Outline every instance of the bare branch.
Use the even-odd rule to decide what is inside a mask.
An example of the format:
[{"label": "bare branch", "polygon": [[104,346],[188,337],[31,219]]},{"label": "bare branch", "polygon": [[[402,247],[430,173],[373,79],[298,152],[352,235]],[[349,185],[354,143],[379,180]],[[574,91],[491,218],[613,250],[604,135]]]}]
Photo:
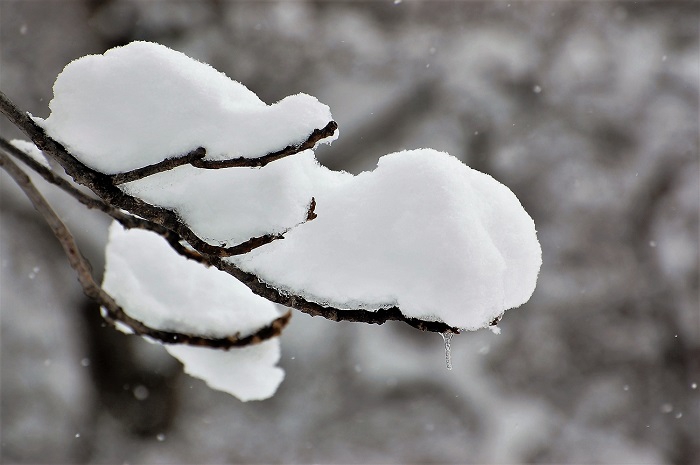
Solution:
[{"label": "bare branch", "polygon": [[89,262],[82,255],[73,236],[68,229],[31,181],[28,175],[4,153],[0,152],[0,165],[18,185],[29,199],[34,207],[42,216],[62,246],[72,268],[76,271],[78,280],[87,296],[101,305],[105,310],[105,318],[114,325],[120,323],[126,326],[138,335],[149,337],[167,344],[184,344],[222,349],[226,349],[256,344],[281,334],[282,329],[287,325],[291,316],[289,312],[252,334],[244,337],[237,334],[221,338],[212,338],[156,329],[152,328],[140,321],[129,316],[94,280]]}]

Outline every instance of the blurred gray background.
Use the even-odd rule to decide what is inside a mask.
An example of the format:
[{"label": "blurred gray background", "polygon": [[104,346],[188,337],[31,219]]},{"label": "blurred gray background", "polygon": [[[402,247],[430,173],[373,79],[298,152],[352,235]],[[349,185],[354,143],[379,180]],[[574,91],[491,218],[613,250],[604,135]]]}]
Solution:
[{"label": "blurred gray background", "polygon": [[[486,330],[453,338],[453,372],[445,370],[442,338],[398,324],[378,326],[331,322],[296,313],[282,340],[282,361],[288,375],[273,400],[245,404],[181,373],[179,365],[158,348],[103,327],[94,306],[85,300],[57,242],[6,175],[1,174],[1,442],[2,463],[657,463],[700,464],[700,345],[698,223],[700,204],[698,116],[700,6],[694,2],[492,2],[342,1],[294,2],[56,0],[0,1],[0,88],[23,109],[47,117],[53,79],[70,60],[138,39],[157,41],[208,63],[249,87],[268,103],[303,91],[329,104],[340,127],[341,139],[316,153],[324,165],[353,172],[372,169],[380,155],[407,148],[428,147],[445,150],[510,186],[536,221],[545,263],[531,302],[505,314],[499,337]],[[70,226],[99,274],[108,221],[43,182],[37,183]],[[10,139],[21,135],[2,118],[0,132]]]}]

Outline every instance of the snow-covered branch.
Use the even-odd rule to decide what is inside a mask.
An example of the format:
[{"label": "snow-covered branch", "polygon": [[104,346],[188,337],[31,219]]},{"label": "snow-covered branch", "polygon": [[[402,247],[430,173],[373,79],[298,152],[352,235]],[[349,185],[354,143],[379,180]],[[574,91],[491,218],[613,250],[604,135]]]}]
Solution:
[{"label": "snow-covered branch", "polygon": [[138,180],[155,174],[173,169],[179,166],[188,165],[204,169],[219,169],[237,167],[261,168],[272,162],[288,156],[293,155],[312,148],[322,140],[333,136],[338,126],[335,121],[330,121],[323,129],[315,129],[305,141],[300,144],[290,145],[282,149],[259,157],[251,158],[240,157],[231,159],[213,160],[204,160],[207,150],[203,147],[199,147],[184,155],[167,158],[160,162],[130,171],[111,175],[113,184],[118,185]]},{"label": "snow-covered branch", "polygon": [[[398,320],[420,330],[451,334],[497,325],[505,310],[524,304],[534,291],[541,262],[541,252],[533,221],[509,188],[447,154],[424,148],[382,156],[376,169],[356,176],[323,168],[315,159],[315,146],[335,140],[339,132],[328,107],[309,95],[296,94],[269,106],[241,84],[202,63],[155,43],[136,42],[71,62],[56,79],[49,118],[31,117],[0,92],[0,110],[48,158],[60,165],[75,184],[87,187],[97,198],[93,198],[37,160],[42,156],[25,145],[0,140],[0,148],[91,208],[97,208],[117,220],[110,228],[103,287],[96,285],[79,255],[72,262],[87,294],[105,306],[107,319],[126,325],[133,332],[164,342],[227,348],[257,343],[279,334],[289,320],[272,303],[331,320],[378,324]],[[266,373],[279,381],[277,340],[254,356],[266,360]],[[51,228],[66,247],[66,228]],[[15,165],[3,154],[4,168]],[[48,214],[47,222],[56,222],[56,214]],[[271,382],[265,388],[273,392],[277,385]]]},{"label": "snow-covered branch", "polygon": [[282,149],[259,157],[251,158],[242,157],[225,160],[207,160],[199,158],[191,162],[192,166],[199,168],[212,169],[216,169],[236,167],[246,167],[261,168],[272,162],[288,156],[296,154],[314,148],[317,144],[325,139],[331,138],[335,133],[338,127],[336,121],[330,121],[325,127],[318,129],[314,129],[306,140],[299,144],[290,145]]},{"label": "snow-covered branch", "polygon": [[[32,182],[29,176],[4,153],[0,150],[0,166],[15,182],[25,194],[35,208],[42,216],[60,243],[72,268],[76,271],[78,280],[87,296],[101,305],[103,310],[103,317],[114,326],[122,325],[122,328],[134,334],[150,338],[166,344],[181,344],[222,349],[227,349],[255,344],[280,335],[283,329],[288,323],[291,316],[290,311],[253,333],[242,336],[238,333],[220,338],[212,338],[153,328],[134,318],[124,311],[107,292],[94,281],[90,265],[80,251],[72,234]],[[2,143],[2,149],[8,148]]]},{"label": "snow-covered branch", "polygon": [[[234,264],[220,258],[246,253],[283,236],[267,235],[253,238],[236,246],[223,248],[206,243],[197,237],[188,226],[182,223],[174,212],[149,204],[122,192],[114,184],[112,176],[106,176],[91,169],[75,158],[63,145],[52,138],[29,117],[25,117],[9,98],[0,91],[0,110],[45,153],[55,159],[77,183],[87,186],[104,201],[99,208],[128,228],[138,228],[150,230],[165,237],[174,246],[173,237],[179,237],[199,253],[198,260],[228,273],[246,285],[256,294],[269,300],[314,316],[321,316],[332,321],[346,321],[382,324],[388,321],[403,321],[420,330],[438,332],[451,331],[458,334],[459,329],[441,322],[406,317],[396,305],[376,310],[354,309],[341,309],[312,302],[300,296],[281,291],[266,284],[256,275],[242,270]],[[52,182],[62,185],[65,190],[79,200],[84,199],[84,194],[74,188],[69,190],[62,178],[54,176]],[[333,122],[327,128],[313,133],[307,140],[306,145],[315,143],[319,136],[338,126]],[[189,258],[195,258],[187,247],[178,247],[175,251]],[[316,202],[312,199],[307,214],[307,220],[315,218],[314,208]],[[122,209],[138,216],[124,215]],[[46,174],[46,169],[37,168],[40,174]],[[16,149],[11,154],[17,156],[20,151]],[[1,147],[6,148],[9,144],[5,142]],[[291,150],[287,148],[277,153]]]},{"label": "snow-covered branch", "polygon": [[125,172],[115,174],[111,176],[113,185],[123,184],[134,181],[162,172],[170,170],[182,165],[192,164],[206,156],[206,151],[203,147],[199,147],[184,155],[164,159],[163,161],[150,165]]}]

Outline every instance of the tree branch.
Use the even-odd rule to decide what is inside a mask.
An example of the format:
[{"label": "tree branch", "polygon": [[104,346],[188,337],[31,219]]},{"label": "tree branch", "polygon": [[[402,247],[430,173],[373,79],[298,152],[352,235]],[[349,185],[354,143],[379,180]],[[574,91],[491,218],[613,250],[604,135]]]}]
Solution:
[{"label": "tree branch", "polygon": [[133,170],[117,174],[111,175],[112,183],[117,185],[141,179],[155,174],[173,169],[179,166],[190,164],[206,156],[206,151],[202,146],[182,156],[178,157],[167,158],[161,162],[157,163]]},{"label": "tree branch", "polygon": [[160,162],[130,171],[111,175],[112,183],[117,185],[137,180],[181,166],[189,164],[195,167],[205,169],[219,169],[235,167],[242,167],[261,168],[272,162],[314,147],[320,141],[333,135],[338,126],[335,121],[331,121],[323,128],[314,130],[305,141],[297,145],[290,145],[281,150],[260,157],[250,158],[241,157],[227,160],[204,160],[207,150],[201,146],[182,156],[168,158]]},{"label": "tree branch", "polygon": [[248,287],[256,294],[268,300],[303,312],[312,316],[321,316],[329,320],[337,322],[343,321],[373,324],[383,324],[389,321],[402,321],[419,330],[443,333],[448,331],[457,334],[461,333],[459,329],[448,325],[442,322],[422,320],[405,316],[397,306],[375,310],[355,309],[341,309],[330,306],[325,306],[307,300],[300,296],[283,292],[264,282],[256,275],[242,270],[229,261],[218,258],[209,258],[212,265],[236,278]]},{"label": "tree branch", "polygon": [[305,141],[297,145],[290,145],[281,150],[260,157],[252,158],[246,158],[242,157],[234,159],[224,160],[209,160],[199,159],[192,162],[193,166],[206,169],[218,169],[236,167],[254,167],[258,168],[263,167],[272,162],[290,155],[293,155],[312,148],[320,141],[334,134],[338,127],[336,121],[331,121],[323,128],[314,130]]},{"label": "tree branch", "polygon": [[70,266],[76,271],[78,279],[86,296],[100,304],[105,310],[105,318],[114,326],[120,323],[126,326],[135,334],[152,338],[166,344],[184,344],[222,349],[245,346],[258,343],[279,335],[291,318],[290,312],[276,319],[269,324],[250,335],[241,337],[239,333],[221,338],[212,338],[152,328],[127,314],[108,293],[103,290],[94,280],[89,262],[83,257],[72,234],[34,185],[28,175],[4,153],[0,151],[0,165],[24,192],[34,207],[42,216],[60,243],[68,259]]}]

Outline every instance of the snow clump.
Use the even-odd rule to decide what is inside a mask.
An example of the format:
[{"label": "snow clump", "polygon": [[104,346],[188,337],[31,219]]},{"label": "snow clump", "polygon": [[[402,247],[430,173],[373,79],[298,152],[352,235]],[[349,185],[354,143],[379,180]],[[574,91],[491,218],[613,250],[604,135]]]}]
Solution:
[{"label": "snow clump", "polygon": [[375,309],[398,306],[404,315],[430,321],[441,321],[459,328],[473,330],[484,327],[506,310],[524,304],[533,293],[541,263],[541,252],[533,221],[510,190],[490,176],[472,169],[448,154],[429,149],[392,153],[381,158],[376,169],[356,176],[339,175],[319,167],[315,194],[318,218],[295,228],[285,235],[285,240],[274,242],[243,256],[229,259],[245,270],[255,273],[273,286],[323,304],[346,309],[356,308]]},{"label": "snow clump", "polygon": [[[253,293],[246,286],[215,268],[207,268],[174,252],[165,240],[155,233],[136,229],[126,230],[114,221],[109,229],[109,240],[106,250],[106,265],[102,286],[129,315],[156,329],[214,338],[239,334],[244,337],[267,325],[280,316],[277,306]],[[177,346],[166,345],[167,351],[185,364],[185,371],[196,377],[203,379],[213,388],[227,392],[243,400],[261,399],[272,396],[284,377],[284,372],[275,365],[279,359],[279,339],[275,338],[253,346],[225,351],[203,347]]]},{"label": "snow clump", "polygon": [[[492,177],[472,169],[450,155],[429,148],[392,153],[381,158],[376,169],[355,176],[322,168],[311,149],[257,168],[202,169],[187,165],[118,186],[128,194],[172,211],[202,239],[216,245],[231,246],[265,234],[284,234],[284,238],[227,260],[283,292],[342,309],[378,309],[397,306],[405,316],[471,330],[487,327],[506,310],[524,304],[534,291],[541,263],[541,251],[533,221],[512,192]],[[205,147],[207,159],[255,158],[298,144],[333,120],[328,108],[309,95],[299,94],[268,106],[247,88],[207,65],[156,43],[136,42],[69,63],[56,80],[49,118],[34,120],[86,165],[109,175],[143,167]],[[178,256],[161,237],[142,231],[111,227],[103,286],[129,314],[154,328],[210,337],[251,334],[280,316],[274,305],[258,297],[231,276]],[[274,339],[255,346],[223,352],[196,347],[167,347],[168,351],[185,363],[187,372],[244,400],[270,397],[284,376],[275,365],[279,358],[279,341]],[[315,219],[306,222],[312,198],[316,200]],[[322,142],[331,142],[337,133]]]},{"label": "snow clump", "polygon": [[106,174],[114,174],[139,168],[184,155],[201,146],[207,150],[206,160],[220,160],[237,158],[255,158],[303,142],[314,130],[325,127],[332,119],[329,108],[314,97],[304,94],[294,95],[268,106],[246,87],[213,68],[159,44],[139,41],[111,49],[101,55],[91,55],[80,58],[68,64],[58,76],[53,87],[54,96],[50,103],[51,114],[47,119],[35,118],[51,137],[63,143],[72,154],[87,166]]}]

